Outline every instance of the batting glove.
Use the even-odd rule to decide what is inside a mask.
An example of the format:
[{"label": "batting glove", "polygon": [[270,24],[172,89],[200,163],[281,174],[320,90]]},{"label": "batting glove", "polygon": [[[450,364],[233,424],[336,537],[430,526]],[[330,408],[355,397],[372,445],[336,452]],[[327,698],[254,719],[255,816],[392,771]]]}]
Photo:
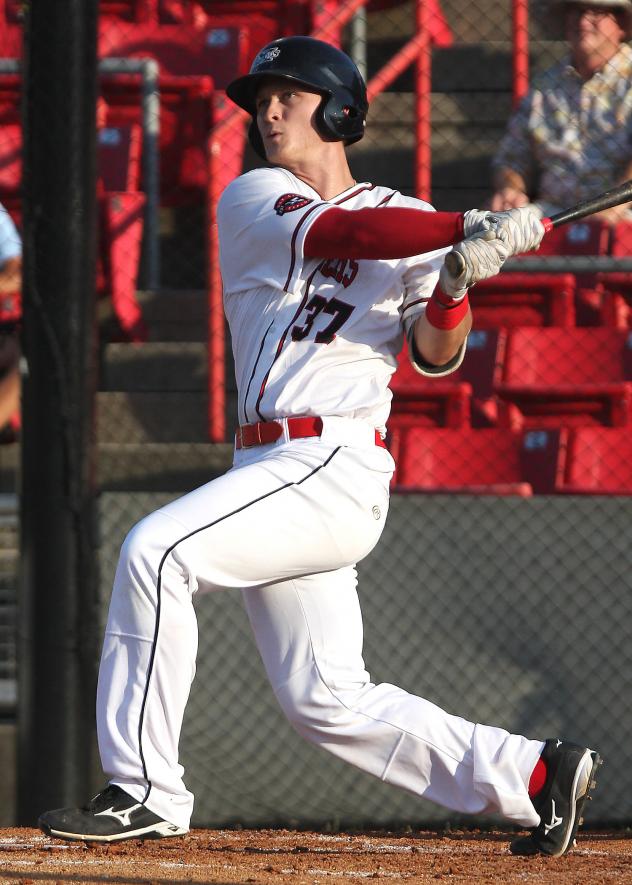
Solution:
[{"label": "batting glove", "polygon": [[498,237],[506,243],[512,256],[537,249],[545,233],[545,229],[541,222],[541,212],[537,207],[529,205],[524,207],[493,213],[493,217],[497,220],[495,228]]},{"label": "batting glove", "polygon": [[439,286],[444,293],[456,301],[463,299],[469,287],[480,281],[496,275],[500,270],[504,262],[512,253],[506,243],[496,235],[493,230],[479,232],[462,241],[454,247],[452,251],[459,253],[463,258],[465,266],[461,273],[455,277],[451,275],[445,262],[441,269],[439,279]]},{"label": "batting glove", "polygon": [[484,210],[472,209],[467,211],[463,215],[463,226],[464,238],[468,238],[474,234],[482,231],[493,230],[497,224],[495,213]]}]

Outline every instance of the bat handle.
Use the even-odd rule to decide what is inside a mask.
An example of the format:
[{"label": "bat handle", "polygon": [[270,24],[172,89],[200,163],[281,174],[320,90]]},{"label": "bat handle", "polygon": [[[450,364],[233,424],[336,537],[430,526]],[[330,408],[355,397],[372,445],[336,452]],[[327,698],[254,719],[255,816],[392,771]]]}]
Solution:
[{"label": "bat handle", "polygon": [[[463,257],[459,252],[452,251],[447,254],[444,260],[450,276],[455,278],[461,275],[465,269],[465,261]],[[548,233],[555,228],[555,222],[551,219],[547,217],[542,217],[541,222],[545,229],[545,233]]]}]

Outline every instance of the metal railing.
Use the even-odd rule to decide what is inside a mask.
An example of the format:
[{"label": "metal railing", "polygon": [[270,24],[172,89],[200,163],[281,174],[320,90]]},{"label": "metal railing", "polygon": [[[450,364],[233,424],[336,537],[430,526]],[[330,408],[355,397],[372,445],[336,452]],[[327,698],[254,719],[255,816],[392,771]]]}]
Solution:
[{"label": "metal railing", "polygon": [[[109,58],[100,60],[98,68],[101,75],[108,76],[124,74],[138,74],[141,80],[140,99],[143,139],[143,185],[146,196],[145,221],[146,255],[146,280],[148,289],[158,289],[160,284],[159,202],[160,198],[160,173],[159,152],[160,130],[159,65],[153,58]],[[21,73],[22,65],[18,59],[0,58],[0,76],[4,74],[15,75]]]}]

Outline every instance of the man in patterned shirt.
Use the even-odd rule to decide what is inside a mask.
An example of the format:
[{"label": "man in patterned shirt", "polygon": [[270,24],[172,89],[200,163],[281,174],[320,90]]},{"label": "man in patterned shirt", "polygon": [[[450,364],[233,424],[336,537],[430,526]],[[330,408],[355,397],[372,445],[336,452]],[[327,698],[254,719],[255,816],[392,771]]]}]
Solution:
[{"label": "man in patterned shirt", "polygon": [[[632,176],[632,47],[625,42],[632,36],[632,0],[555,0],[552,11],[557,16],[562,15],[570,51],[568,56],[535,79],[533,87],[512,117],[493,162],[494,186],[491,208],[496,211],[523,206],[534,200],[546,216],[595,195]],[[628,204],[605,211],[600,217],[612,224],[632,214]]]}]

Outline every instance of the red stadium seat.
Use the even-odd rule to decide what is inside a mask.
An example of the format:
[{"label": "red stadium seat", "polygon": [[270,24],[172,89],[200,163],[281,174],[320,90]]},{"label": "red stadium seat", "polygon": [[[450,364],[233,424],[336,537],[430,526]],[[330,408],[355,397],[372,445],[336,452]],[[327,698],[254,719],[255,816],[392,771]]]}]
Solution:
[{"label": "red stadium seat", "polygon": [[246,22],[235,19],[233,23],[214,23],[201,28],[178,25],[161,25],[154,22],[132,23],[105,19],[99,21],[99,57],[153,58],[159,63],[161,74],[175,76],[197,76],[212,77],[216,88],[224,88],[232,79],[248,71],[251,53],[250,28]]},{"label": "red stadium seat", "polygon": [[614,426],[629,423],[632,391],[632,337],[629,333],[607,328],[575,328],[567,329],[550,327],[539,329],[509,329],[502,380],[495,388],[502,401],[499,414],[499,423],[517,429],[598,424]]},{"label": "red stadium seat", "polygon": [[[610,253],[611,237],[611,225],[599,220],[590,218],[555,228],[545,236],[538,251],[537,255],[560,255],[569,256],[606,255]],[[575,287],[575,324],[581,326],[599,325],[603,298],[603,287],[599,284],[597,275],[589,273],[576,274]]]},{"label": "red stadium seat", "polygon": [[518,326],[560,326],[567,327],[575,325],[575,277],[571,274],[536,274],[507,272],[479,283],[472,287],[469,292],[475,329],[494,329]]},{"label": "red stadium seat", "polygon": [[476,427],[496,426],[498,418],[498,404],[494,385],[501,380],[506,340],[506,331],[502,329],[474,329],[469,333],[465,357],[459,369],[451,376],[456,380],[469,384],[472,388],[471,409],[471,426]]},{"label": "red stadium seat", "polygon": [[[250,23],[234,17],[233,22],[199,29],[181,25],[148,23],[137,25],[121,22],[105,22],[100,24],[99,51],[101,57],[154,57],[160,65],[160,202],[162,206],[205,205],[209,193],[208,138],[214,124],[229,108],[223,93],[215,92],[237,75],[248,71],[250,60]],[[141,120],[141,81],[139,75],[117,74],[102,77],[102,91],[108,106],[108,125],[127,125]],[[231,164],[240,172],[245,142],[243,136],[232,146]]]},{"label": "red stadium seat", "polygon": [[99,5],[98,10],[100,19],[116,19],[131,22],[140,22],[149,20],[156,15],[156,0],[99,0]]},{"label": "red stadium seat", "polygon": [[455,430],[412,426],[407,428],[396,427],[391,435],[390,448],[397,465],[394,481],[396,490],[419,491],[430,493],[453,493],[530,496],[535,492],[551,492],[554,486],[560,437],[560,431],[547,431],[523,433],[501,428]]},{"label": "red stadium seat", "polygon": [[137,280],[141,253],[146,197],[140,190],[141,129],[138,123],[128,127],[104,127],[99,130],[98,137],[100,249],[97,285],[100,292],[110,294],[114,311],[126,339],[137,342],[146,340],[147,332],[136,297]]},{"label": "red stadium seat", "polygon": [[310,11],[311,0],[158,0],[158,21],[165,25],[181,25],[200,30],[211,28],[234,27],[248,27],[253,54],[264,45],[277,37],[293,33],[307,33],[311,30]]},{"label": "red stadium seat", "polygon": [[[517,272],[513,270],[477,284],[470,292],[475,328],[492,328],[518,326],[573,326],[577,324],[596,324],[598,320],[596,313],[601,303],[601,289],[597,287],[595,275],[583,275]],[[560,255],[604,255],[608,253],[610,242],[610,226],[602,222],[590,220],[566,225],[554,229],[545,236],[536,255],[531,252],[523,257],[525,268],[532,257]]]},{"label": "red stadium seat", "polygon": [[412,424],[431,426],[459,428],[469,426],[472,390],[471,384],[456,380],[453,374],[442,378],[431,378],[423,375],[416,371],[409,360],[406,346],[398,357],[398,368],[391,380],[390,387],[393,393],[391,412],[391,426],[397,423],[401,426]]},{"label": "red stadium seat", "polygon": [[628,428],[581,427],[573,429],[570,433],[566,449],[564,466],[558,479],[556,491],[569,494],[607,494],[632,495],[632,435]]},{"label": "red stadium seat", "polygon": [[104,190],[112,192],[117,191],[138,191],[140,187],[142,132],[139,124],[133,124],[126,127],[102,127],[98,133],[98,155],[99,173]]},{"label": "red stadium seat", "polygon": [[398,421],[406,422],[406,416],[417,416],[424,415],[428,425],[488,427],[497,424],[497,399],[494,385],[501,380],[502,367],[506,338],[505,330],[481,330],[472,330],[469,336],[465,357],[459,369],[444,378],[436,379],[426,377],[417,372],[410,363],[405,345],[398,358],[398,369],[392,379],[390,387],[394,394],[392,413]]},{"label": "red stadium seat", "polygon": [[[624,329],[632,327],[632,273],[627,272],[598,273],[598,279],[604,290],[601,315],[601,322],[606,325]],[[629,258],[632,253],[632,221],[621,221],[612,229],[611,256]]]},{"label": "red stadium seat", "polygon": [[22,55],[23,31],[23,2],[19,0],[0,0],[0,58],[19,59]]},{"label": "red stadium seat", "polygon": [[610,247],[610,237],[611,227],[603,221],[588,219],[571,223],[555,228],[546,234],[538,250],[536,255],[603,255],[608,254]]},{"label": "red stadium seat", "polygon": [[[115,314],[126,337],[130,340],[144,340],[146,333],[136,298],[136,282],[142,241],[145,195],[139,191],[141,147],[141,127],[135,124],[129,127],[104,128],[99,131],[98,159],[100,176],[99,187],[99,257],[97,273],[97,287],[100,293],[110,293]],[[0,102],[0,201],[11,214],[18,227],[21,227],[22,132],[20,123],[7,122],[12,111]],[[13,321],[21,315],[20,300],[12,296],[0,304],[0,321]],[[19,96],[19,79],[16,77],[15,88]],[[0,85],[6,80],[0,77]]]}]

